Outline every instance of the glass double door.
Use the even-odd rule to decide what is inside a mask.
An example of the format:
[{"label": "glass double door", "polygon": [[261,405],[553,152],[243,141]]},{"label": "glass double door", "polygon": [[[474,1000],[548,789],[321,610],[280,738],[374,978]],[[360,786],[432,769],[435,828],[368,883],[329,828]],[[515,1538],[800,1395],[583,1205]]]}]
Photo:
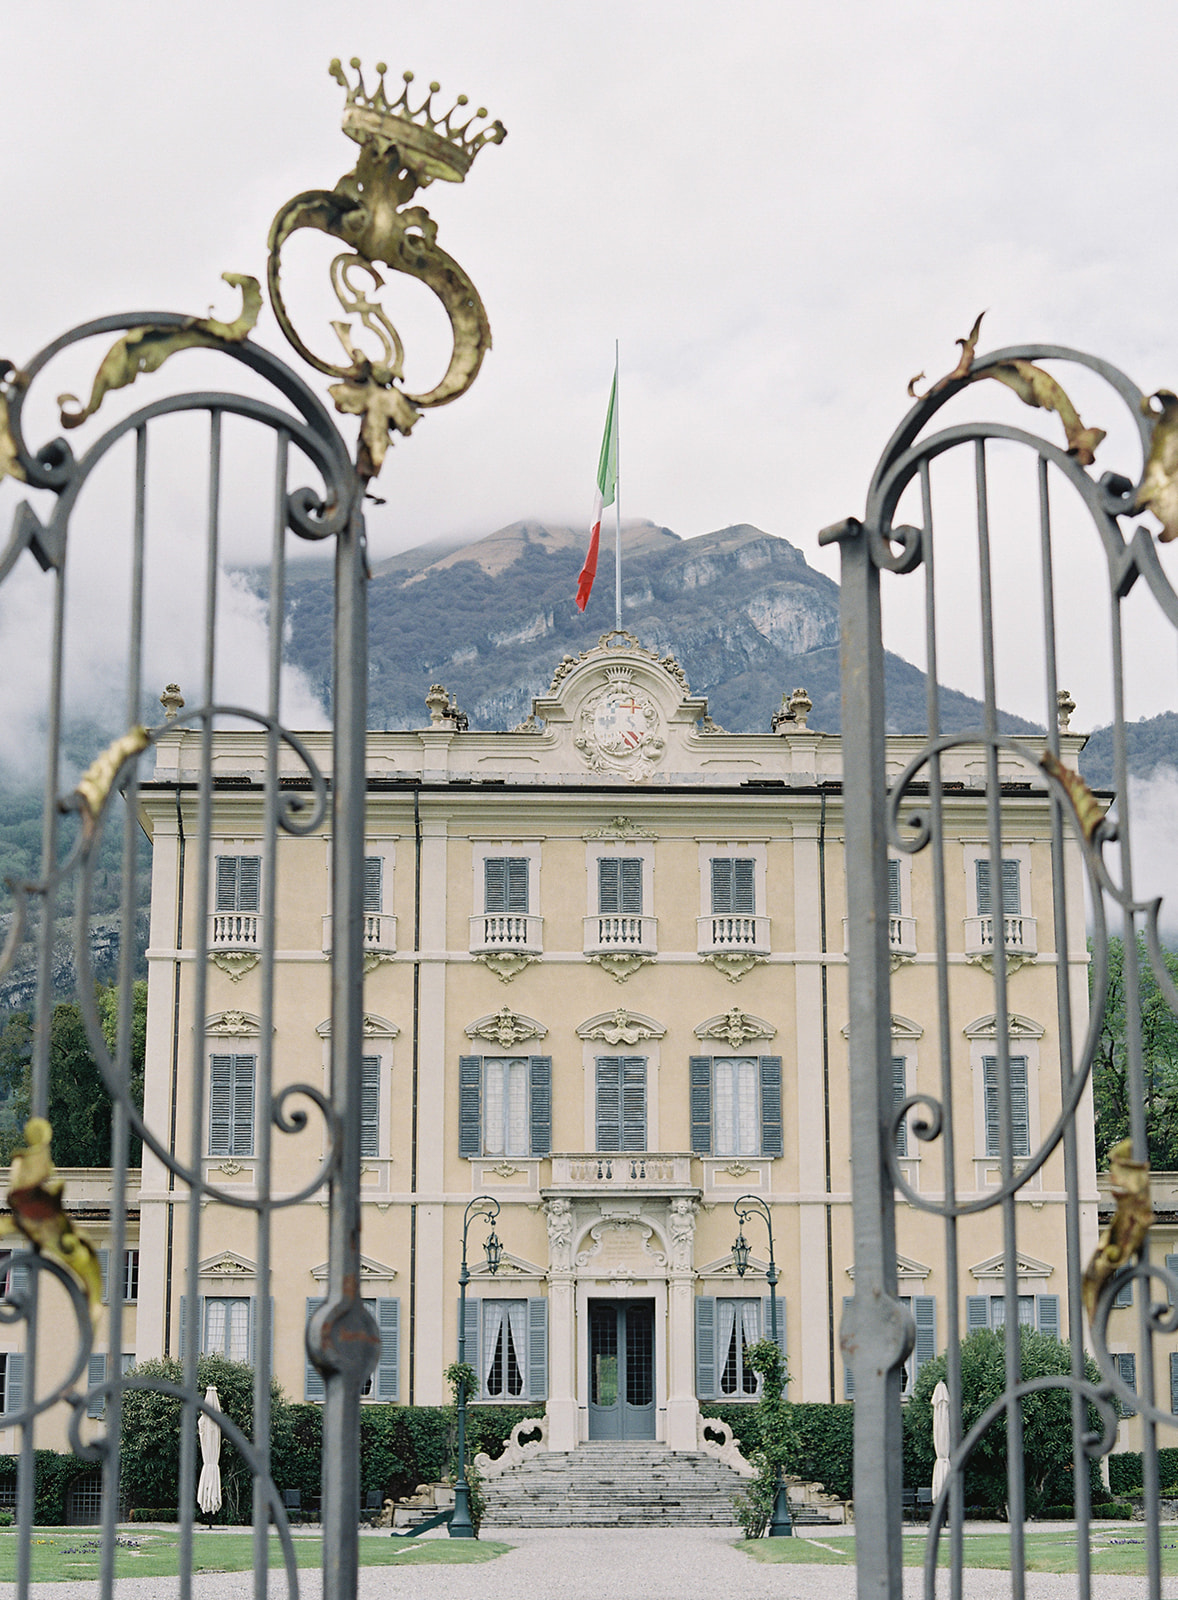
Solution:
[{"label": "glass double door", "polygon": [[654,1301],[645,1299],[617,1300],[589,1300],[589,1439],[654,1440],[656,1421],[654,1370]]}]

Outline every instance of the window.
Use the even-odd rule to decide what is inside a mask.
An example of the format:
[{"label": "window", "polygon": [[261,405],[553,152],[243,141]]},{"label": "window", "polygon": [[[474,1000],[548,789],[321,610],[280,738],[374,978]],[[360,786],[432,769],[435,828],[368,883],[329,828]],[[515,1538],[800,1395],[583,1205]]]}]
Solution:
[{"label": "window", "polygon": [[551,1150],[551,1056],[493,1057],[468,1056],[459,1059],[459,1155],[472,1157],[496,1155],[549,1155]]},{"label": "window", "polygon": [[241,856],[218,855],[216,859],[215,910],[219,912],[234,912],[257,913],[260,909],[260,880],[261,858],[255,855]]},{"label": "window", "polygon": [[[1010,1114],[1012,1153],[1015,1158],[1027,1158],[1030,1154],[1029,1100],[1028,1087],[1028,1060],[1026,1056],[1011,1056],[1009,1060]],[[996,1056],[983,1056],[982,1061],[985,1104],[985,1140],[987,1157],[998,1157],[1000,1153],[999,1093],[998,1061]]]},{"label": "window", "polygon": [[643,860],[638,857],[611,856],[598,859],[598,913],[604,915],[620,914],[640,916],[643,912]]},{"label": "window", "polygon": [[126,1302],[136,1302],[138,1298],[139,1272],[139,1248],[131,1248],[124,1251],[123,1297]]},{"label": "window", "polygon": [[14,1250],[6,1249],[0,1252],[0,1290],[4,1297],[19,1293],[27,1292],[30,1286],[30,1276],[27,1264],[27,1251],[20,1249]]},{"label": "window", "polygon": [[512,1402],[547,1398],[548,1304],[546,1297],[499,1299],[467,1297],[466,1303],[465,1357],[479,1374],[478,1400]]},{"label": "window", "polygon": [[755,894],[755,861],[750,858],[719,857],[711,860],[711,911],[713,915],[726,914],[754,914],[756,909]]},{"label": "window", "polygon": [[529,862],[527,857],[511,856],[507,857],[487,857],[484,861],[484,912],[490,914],[527,914],[529,909]]},{"label": "window", "polygon": [[256,1057],[252,1055],[214,1055],[211,1059],[210,1090],[210,1115],[208,1151],[210,1156],[249,1156],[253,1154],[254,1090]]},{"label": "window", "polygon": [[647,1136],[647,1058],[626,1056],[597,1057],[595,1108],[596,1150],[602,1152],[625,1151],[645,1151]]},{"label": "window", "polygon": [[[913,1349],[902,1369],[902,1396],[907,1397],[912,1394],[921,1368],[925,1362],[937,1356],[936,1313],[936,1301],[934,1296],[920,1295],[900,1295],[901,1303],[909,1309],[915,1324],[915,1337]],[[851,1365],[844,1363],[844,1394],[847,1399],[854,1398],[854,1374]],[[844,1312],[852,1299],[846,1295],[843,1300]]]},{"label": "window", "polygon": [[722,1156],[756,1155],[773,1158],[783,1154],[782,1099],[782,1069],[780,1056],[744,1057],[696,1057],[690,1059],[690,1092],[692,1149],[695,1154]]},{"label": "window", "polygon": [[[736,1298],[701,1295],[696,1300],[696,1385],[698,1398],[702,1400],[753,1399],[759,1392],[759,1378],[746,1364],[746,1349],[761,1338],[771,1336],[772,1314],[772,1297]],[[779,1295],[776,1302],[777,1338],[782,1354],[786,1354],[786,1301]]]},{"label": "window", "polygon": [[[380,1353],[376,1369],[364,1387],[363,1397],[383,1401],[397,1401],[399,1397],[400,1333],[400,1298],[364,1298],[363,1303],[377,1323],[380,1333]],[[305,1400],[322,1401],[325,1397],[325,1379],[305,1355]],[[325,1303],[323,1297],[309,1297],[306,1301],[306,1321],[308,1325],[316,1311]]]},{"label": "window", "polygon": [[[1059,1296],[1047,1294],[1020,1294],[1018,1298],[1017,1315],[1018,1323],[1060,1337],[1060,1319]],[[966,1332],[971,1333],[984,1329],[1002,1330],[1006,1321],[1006,1304],[1004,1295],[966,1296]]]},{"label": "window", "polygon": [[23,1405],[24,1371],[25,1356],[22,1352],[0,1353],[0,1412],[7,1416],[19,1411]]},{"label": "window", "polygon": [[206,1297],[203,1302],[203,1315],[201,1339],[201,1353],[221,1355],[232,1361],[245,1362],[251,1359],[252,1331],[252,1301],[247,1298]]},{"label": "window", "polygon": [[362,1060],[361,1091],[361,1153],[362,1158],[377,1157],[380,1153],[380,1056],[364,1056]]},{"label": "window", "polygon": [[[1021,915],[1021,880],[1020,863],[1017,858],[1003,857],[1001,864],[1001,887],[1004,916]],[[978,917],[994,915],[991,863],[988,857],[979,857],[975,862],[975,879]]]},{"label": "window", "polygon": [[888,875],[889,915],[897,917],[902,914],[901,866],[898,859],[890,858],[887,863]]}]

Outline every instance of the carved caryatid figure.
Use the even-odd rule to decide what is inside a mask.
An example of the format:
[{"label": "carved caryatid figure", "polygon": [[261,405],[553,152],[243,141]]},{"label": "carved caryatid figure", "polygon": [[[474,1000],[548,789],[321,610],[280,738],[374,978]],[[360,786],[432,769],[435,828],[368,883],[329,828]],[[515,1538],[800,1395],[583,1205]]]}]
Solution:
[{"label": "carved caryatid figure", "polygon": [[560,1270],[568,1270],[571,1266],[571,1249],[573,1233],[573,1215],[570,1200],[558,1197],[547,1202],[546,1216],[549,1244],[550,1267]]}]

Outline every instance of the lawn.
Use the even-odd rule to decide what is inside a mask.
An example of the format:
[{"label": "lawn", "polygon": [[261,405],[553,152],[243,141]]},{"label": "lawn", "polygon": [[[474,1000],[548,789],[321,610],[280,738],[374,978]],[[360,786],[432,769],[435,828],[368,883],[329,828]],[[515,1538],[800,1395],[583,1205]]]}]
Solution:
[{"label": "lawn", "polygon": [[[758,1561],[853,1566],[855,1557],[855,1538],[835,1535],[824,1538],[807,1536],[737,1542],[735,1547]],[[1144,1531],[1140,1524],[1092,1531],[1090,1542],[1093,1571],[1120,1575],[1145,1576],[1146,1570]],[[1031,1531],[1025,1535],[1026,1571],[1071,1574],[1076,1572],[1075,1536],[1063,1531]],[[1005,1533],[964,1533],[964,1562],[966,1567],[1008,1570],[1010,1565],[1009,1535]],[[1178,1575],[1178,1530],[1162,1531],[1162,1572],[1166,1575]],[[922,1567],[925,1553],[925,1534],[904,1536],[904,1565]],[[939,1566],[948,1564],[948,1538],[944,1534],[940,1540]]]},{"label": "lawn", "polygon": [[[494,1540],[398,1539],[387,1537],[362,1537],[359,1546],[361,1566],[468,1563],[490,1561],[513,1547]],[[57,1581],[98,1577],[101,1543],[92,1529],[52,1529],[34,1529],[32,1548],[32,1581]],[[178,1534],[174,1531],[128,1528],[119,1531],[116,1577],[175,1576],[178,1570]],[[197,1531],[194,1535],[193,1571],[211,1573],[249,1570],[252,1565],[252,1537],[249,1532],[215,1533]],[[318,1567],[322,1558],[320,1536],[296,1534],[293,1540],[299,1567]],[[0,1581],[15,1580],[17,1539],[13,1531],[0,1530]],[[270,1566],[282,1566],[282,1549],[276,1536],[270,1536]]]}]

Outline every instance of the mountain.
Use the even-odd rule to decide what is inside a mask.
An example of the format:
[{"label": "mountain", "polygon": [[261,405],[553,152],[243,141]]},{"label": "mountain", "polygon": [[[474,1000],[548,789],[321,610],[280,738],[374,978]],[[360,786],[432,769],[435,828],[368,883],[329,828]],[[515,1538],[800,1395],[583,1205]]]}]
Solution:
[{"label": "mountain", "polygon": [[[528,715],[533,697],[546,691],[559,656],[586,648],[612,625],[613,584],[609,549],[603,548],[598,580],[584,617],[573,601],[586,543],[584,529],[524,520],[461,547],[423,546],[376,565],[369,591],[370,633],[369,724],[384,729],[422,726],[429,683],[442,681],[477,728],[510,727]],[[714,720],[732,731],[766,730],[783,694],[803,685],[814,702],[810,726],[832,732],[839,729],[838,585],[810,566],[796,546],[744,523],[688,540],[649,521],[623,528],[623,626],[646,644],[679,659],[695,692],[707,696]],[[330,676],[331,577],[328,568],[304,565],[290,587],[288,653],[326,700]],[[893,731],[916,731],[924,726],[924,674],[899,656],[887,655],[886,672]],[[969,696],[943,691],[945,726],[954,730],[978,724],[981,708]],[[1033,731],[1033,724],[1007,716],[1006,731]]]}]

